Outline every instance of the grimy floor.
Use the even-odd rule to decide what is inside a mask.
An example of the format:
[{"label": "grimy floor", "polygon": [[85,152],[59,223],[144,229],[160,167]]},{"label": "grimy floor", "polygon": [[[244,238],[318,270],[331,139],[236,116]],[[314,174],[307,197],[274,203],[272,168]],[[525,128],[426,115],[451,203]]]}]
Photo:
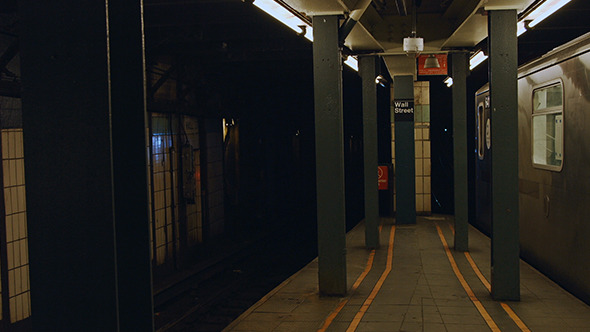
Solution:
[{"label": "grimy floor", "polygon": [[416,225],[394,225],[392,220],[384,219],[381,231],[381,248],[374,251],[364,249],[364,227],[362,223],[347,234],[347,261],[349,293],[346,297],[318,297],[317,274],[317,259],[277,287],[228,326],[224,331],[511,331],[590,331],[590,307],[562,289],[526,263],[521,262],[521,301],[503,303],[492,300],[489,292],[490,268],[490,240],[472,227],[469,231],[470,253],[453,252],[452,217],[444,216],[419,217]]}]

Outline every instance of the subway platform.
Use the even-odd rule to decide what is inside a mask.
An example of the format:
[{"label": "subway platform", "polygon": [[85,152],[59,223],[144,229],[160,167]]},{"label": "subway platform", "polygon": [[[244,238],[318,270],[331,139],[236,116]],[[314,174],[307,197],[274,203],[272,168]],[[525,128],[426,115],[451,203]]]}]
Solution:
[{"label": "subway platform", "polygon": [[521,260],[521,302],[499,302],[492,299],[489,291],[490,269],[490,239],[471,226],[469,230],[470,253],[454,252],[453,247],[453,221],[451,216],[419,216],[416,225],[395,225],[392,219],[382,219],[381,247],[375,251],[364,248],[364,224],[360,224],[347,234],[347,251],[348,291],[346,297],[323,297],[318,294],[317,259],[278,286],[229,325],[224,331],[488,331],[590,331],[590,307],[573,296],[526,263]]}]

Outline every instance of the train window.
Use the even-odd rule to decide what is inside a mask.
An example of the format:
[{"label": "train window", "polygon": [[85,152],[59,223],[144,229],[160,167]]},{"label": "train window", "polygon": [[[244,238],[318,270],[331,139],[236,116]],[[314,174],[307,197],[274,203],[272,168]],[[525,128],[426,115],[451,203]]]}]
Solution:
[{"label": "train window", "polygon": [[485,151],[484,147],[485,137],[484,111],[484,107],[482,103],[478,106],[477,117],[477,150],[478,156],[480,160],[483,160]]},{"label": "train window", "polygon": [[533,90],[532,138],[532,157],[534,166],[541,168],[559,171],[561,170],[563,158],[563,87],[560,81],[559,83]]}]

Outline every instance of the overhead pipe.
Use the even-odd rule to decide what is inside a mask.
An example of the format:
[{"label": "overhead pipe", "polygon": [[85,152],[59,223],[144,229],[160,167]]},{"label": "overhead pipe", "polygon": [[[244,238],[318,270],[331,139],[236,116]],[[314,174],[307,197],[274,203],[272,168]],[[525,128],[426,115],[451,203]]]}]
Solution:
[{"label": "overhead pipe", "polygon": [[350,33],[356,24],[360,19],[370,4],[371,4],[372,0],[361,0],[357,5],[356,9],[352,10],[349,16],[339,30],[339,37],[340,43],[344,43],[345,39]]},{"label": "overhead pipe", "polygon": [[408,14],[406,2],[405,0],[396,0],[395,3],[398,10],[400,16],[407,16]]},{"label": "overhead pipe", "polygon": [[421,5],[421,0],[413,0],[412,3],[412,37],[415,38],[417,37],[417,7],[420,7]]}]

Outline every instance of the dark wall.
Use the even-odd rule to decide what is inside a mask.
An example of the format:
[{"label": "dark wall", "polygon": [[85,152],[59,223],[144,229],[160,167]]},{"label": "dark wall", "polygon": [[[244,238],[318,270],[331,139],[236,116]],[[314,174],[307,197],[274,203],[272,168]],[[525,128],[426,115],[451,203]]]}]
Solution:
[{"label": "dark wall", "polygon": [[451,89],[446,86],[443,82],[444,77],[440,76],[420,76],[418,80],[430,82],[430,117],[431,121],[430,125],[431,145],[431,167],[432,177],[431,179],[432,201],[431,205],[433,213],[454,214],[454,187],[453,144],[452,98]]}]

